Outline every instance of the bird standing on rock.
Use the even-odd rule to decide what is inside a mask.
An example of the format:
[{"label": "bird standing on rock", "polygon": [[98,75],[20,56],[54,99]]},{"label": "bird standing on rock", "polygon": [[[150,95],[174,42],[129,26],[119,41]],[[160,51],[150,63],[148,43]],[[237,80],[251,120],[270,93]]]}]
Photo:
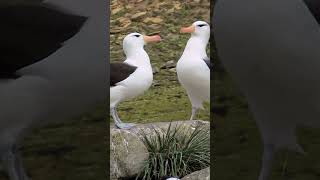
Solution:
[{"label": "bird standing on rock", "polygon": [[149,57],[147,53],[144,49],[144,45],[149,42],[159,42],[161,39],[160,35],[148,36],[137,33],[131,33],[124,38],[123,43],[123,49],[126,56],[126,60],[121,63],[110,63],[110,108],[111,114],[115,122],[116,127],[120,129],[130,129],[135,125],[131,123],[123,123],[120,119],[117,112],[117,105],[121,102],[135,97],[139,95],[148,90],[152,83],[153,79],[153,74],[151,65]]},{"label": "bird standing on rock", "polygon": [[211,63],[206,53],[206,47],[209,41],[210,37],[210,28],[209,24],[203,21],[196,21],[190,26],[185,28],[181,28],[181,33],[191,33],[191,37],[188,41],[184,51],[182,55],[177,64],[176,70],[177,70],[178,79],[181,84],[185,89],[191,102],[192,106],[192,114],[190,120],[193,120],[195,117],[198,109],[203,109],[203,102],[205,101],[210,102],[210,75]]}]

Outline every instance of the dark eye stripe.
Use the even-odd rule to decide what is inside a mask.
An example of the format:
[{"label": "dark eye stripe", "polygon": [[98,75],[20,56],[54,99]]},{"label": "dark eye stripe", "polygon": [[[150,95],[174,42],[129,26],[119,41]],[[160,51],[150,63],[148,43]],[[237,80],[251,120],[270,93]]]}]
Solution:
[{"label": "dark eye stripe", "polygon": [[201,25],[197,25],[200,27],[206,26],[206,24],[199,24]]},{"label": "dark eye stripe", "polygon": [[140,37],[140,35],[133,35],[136,37]]}]

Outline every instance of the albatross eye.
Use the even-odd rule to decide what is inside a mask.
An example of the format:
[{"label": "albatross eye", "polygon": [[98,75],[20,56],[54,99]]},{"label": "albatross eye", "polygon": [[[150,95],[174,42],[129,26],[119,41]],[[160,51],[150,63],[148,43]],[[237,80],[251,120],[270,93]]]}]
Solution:
[{"label": "albatross eye", "polygon": [[133,35],[136,37],[140,37],[140,35]]},{"label": "albatross eye", "polygon": [[201,24],[196,26],[201,27],[206,26],[206,24],[205,24]]}]

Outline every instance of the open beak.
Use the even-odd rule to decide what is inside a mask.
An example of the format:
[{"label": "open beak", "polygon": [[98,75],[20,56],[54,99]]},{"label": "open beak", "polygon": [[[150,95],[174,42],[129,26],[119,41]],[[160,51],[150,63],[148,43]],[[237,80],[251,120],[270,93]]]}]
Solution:
[{"label": "open beak", "polygon": [[154,35],[150,36],[144,35],[146,36],[143,36],[145,43],[153,42],[157,42],[161,41],[161,37],[158,35]]},{"label": "open beak", "polygon": [[196,26],[192,25],[188,27],[183,27],[180,29],[180,33],[191,33],[195,32],[195,27]]}]

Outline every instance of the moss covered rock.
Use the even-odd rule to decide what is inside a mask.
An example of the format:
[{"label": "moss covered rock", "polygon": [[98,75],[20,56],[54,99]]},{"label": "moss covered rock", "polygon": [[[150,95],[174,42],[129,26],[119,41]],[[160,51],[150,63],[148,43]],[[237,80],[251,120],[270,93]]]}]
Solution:
[{"label": "moss covered rock", "polygon": [[210,180],[210,167],[207,168],[199,171],[197,171],[192,173],[182,178],[181,180]]}]

